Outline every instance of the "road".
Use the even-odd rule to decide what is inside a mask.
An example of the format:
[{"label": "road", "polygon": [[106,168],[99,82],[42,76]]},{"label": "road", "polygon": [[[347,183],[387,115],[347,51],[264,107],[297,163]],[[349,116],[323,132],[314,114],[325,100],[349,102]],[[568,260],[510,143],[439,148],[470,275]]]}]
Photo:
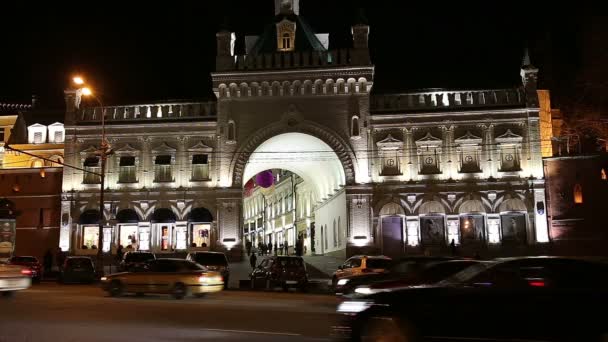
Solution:
[{"label": "road", "polygon": [[274,292],[227,291],[202,298],[189,298],[182,300],[175,300],[167,296],[149,295],[142,297],[130,296],[118,298],[109,297],[96,286],[80,285],[61,285],[44,283],[18,293],[12,298],[0,298],[0,342],[15,342],[60,341],[64,342],[127,341],[131,342],[166,341],[182,342],[207,341],[327,341],[330,327],[335,318],[334,313],[338,300],[333,296]]}]

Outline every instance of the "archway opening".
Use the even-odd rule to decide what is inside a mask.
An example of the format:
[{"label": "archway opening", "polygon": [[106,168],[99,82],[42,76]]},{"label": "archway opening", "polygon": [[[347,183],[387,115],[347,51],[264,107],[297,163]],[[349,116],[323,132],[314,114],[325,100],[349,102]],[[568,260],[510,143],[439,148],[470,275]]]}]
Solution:
[{"label": "archway opening", "polygon": [[[345,176],[344,168],[339,158],[332,148],[320,139],[310,135],[301,133],[285,133],[273,137],[265,141],[252,152],[243,172],[243,235],[247,251],[260,250],[264,253],[283,254],[327,254],[345,250],[348,230],[346,226],[346,196],[344,192]],[[325,227],[321,230],[315,232],[315,227]]]}]

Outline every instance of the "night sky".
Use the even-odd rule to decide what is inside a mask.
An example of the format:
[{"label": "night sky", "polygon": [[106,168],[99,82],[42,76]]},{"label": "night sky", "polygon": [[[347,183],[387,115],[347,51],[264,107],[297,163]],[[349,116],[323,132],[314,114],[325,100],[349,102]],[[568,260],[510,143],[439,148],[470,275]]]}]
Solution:
[{"label": "night sky", "polygon": [[[176,99],[204,99],[212,97],[210,77],[215,61],[215,34],[221,25],[227,25],[239,35],[260,33],[274,15],[272,0],[173,2],[161,5],[150,2],[135,4],[103,2],[104,6],[93,9],[82,3],[41,5],[32,3],[9,8],[5,4],[0,25],[1,51],[0,64],[0,101],[28,101],[32,93],[38,95],[41,108],[62,108],[63,92],[73,72],[81,73],[91,82],[107,104],[115,104]],[[570,6],[531,4],[516,1],[492,2],[452,2],[449,6],[436,1],[421,6],[407,1],[301,0],[301,14],[317,32],[330,32],[330,47],[348,46],[350,39],[350,28],[361,6],[371,27],[370,40],[373,61],[376,66],[375,92],[394,92],[425,88],[473,88],[515,86],[520,84],[519,69],[525,45],[529,46],[533,63],[540,68],[541,87],[550,88],[557,99],[570,92],[574,82],[587,74],[597,78],[597,72],[589,72],[588,67],[606,63],[606,18],[589,16],[591,9],[574,9]]]}]

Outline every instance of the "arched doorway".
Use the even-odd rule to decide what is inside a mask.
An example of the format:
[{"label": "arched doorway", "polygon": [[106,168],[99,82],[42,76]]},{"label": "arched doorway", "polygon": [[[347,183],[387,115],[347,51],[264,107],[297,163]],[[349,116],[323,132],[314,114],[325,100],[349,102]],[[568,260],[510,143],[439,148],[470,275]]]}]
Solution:
[{"label": "arched doorway", "polygon": [[382,254],[393,257],[401,255],[404,250],[404,227],[405,213],[402,207],[395,203],[391,202],[384,205],[380,211],[381,223],[381,244]]},{"label": "arched doorway", "polygon": [[[159,208],[154,211],[152,218],[153,231],[158,232],[156,237],[160,243],[157,244],[162,252],[168,252],[176,249],[177,245],[185,244],[185,236],[183,236],[183,242],[178,243],[176,234],[175,233],[175,228],[176,216],[171,209],[165,208]],[[182,249],[186,249],[184,245]],[[180,238],[182,237],[180,233]]]},{"label": "arched doorway", "polygon": [[[122,209],[116,214],[117,226],[117,246],[121,246],[127,250],[149,250],[150,236],[149,227],[140,229],[139,226],[141,219],[134,209]],[[104,249],[105,251],[106,231],[112,229],[110,228],[104,230]]]},{"label": "arched doorway", "polygon": [[445,232],[445,210],[442,204],[437,201],[429,201],[422,204],[419,210],[420,222],[421,244],[428,246],[432,246],[445,245],[446,241]]},{"label": "arched doorway", "polygon": [[518,198],[512,198],[504,201],[500,204],[498,210],[500,214],[501,238],[503,244],[511,244],[518,245],[527,243],[528,239],[527,238],[527,208],[524,202]]},{"label": "arched doorway", "polygon": [[[266,243],[272,242],[273,246],[283,246],[283,253],[302,253],[304,249],[324,254],[342,251],[346,248],[346,229],[339,228],[343,217],[347,217],[346,198],[344,187],[347,181],[345,170],[341,160],[331,146],[315,136],[303,133],[291,132],[276,135],[262,142],[250,153],[242,175],[242,180],[244,189],[243,210],[243,236],[258,236],[262,231]],[[314,234],[312,230],[315,225],[321,228],[320,234]],[[299,237],[304,238],[301,243]]]},{"label": "arched doorway", "polygon": [[485,217],[485,209],[481,201],[472,199],[465,201],[461,204],[458,211],[460,218],[460,240],[462,244],[482,242],[486,240]]}]

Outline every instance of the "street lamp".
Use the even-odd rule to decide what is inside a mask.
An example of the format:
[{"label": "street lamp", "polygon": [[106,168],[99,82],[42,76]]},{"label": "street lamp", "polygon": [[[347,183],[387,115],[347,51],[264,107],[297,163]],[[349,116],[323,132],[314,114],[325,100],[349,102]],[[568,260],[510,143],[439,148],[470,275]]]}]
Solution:
[{"label": "street lamp", "polygon": [[94,95],[91,89],[85,86],[85,82],[83,78],[78,76],[73,78],[74,84],[81,86],[80,93],[85,96],[91,97],[97,101],[100,107],[101,113],[101,128],[102,132],[101,137],[100,148],[96,152],[100,157],[101,161],[100,180],[100,189],[99,212],[100,216],[99,223],[97,261],[97,267],[98,273],[102,275],[104,274],[103,249],[104,208],[104,203],[105,169],[107,156],[111,154],[111,151],[105,137],[105,111],[103,103],[98,97]]}]

